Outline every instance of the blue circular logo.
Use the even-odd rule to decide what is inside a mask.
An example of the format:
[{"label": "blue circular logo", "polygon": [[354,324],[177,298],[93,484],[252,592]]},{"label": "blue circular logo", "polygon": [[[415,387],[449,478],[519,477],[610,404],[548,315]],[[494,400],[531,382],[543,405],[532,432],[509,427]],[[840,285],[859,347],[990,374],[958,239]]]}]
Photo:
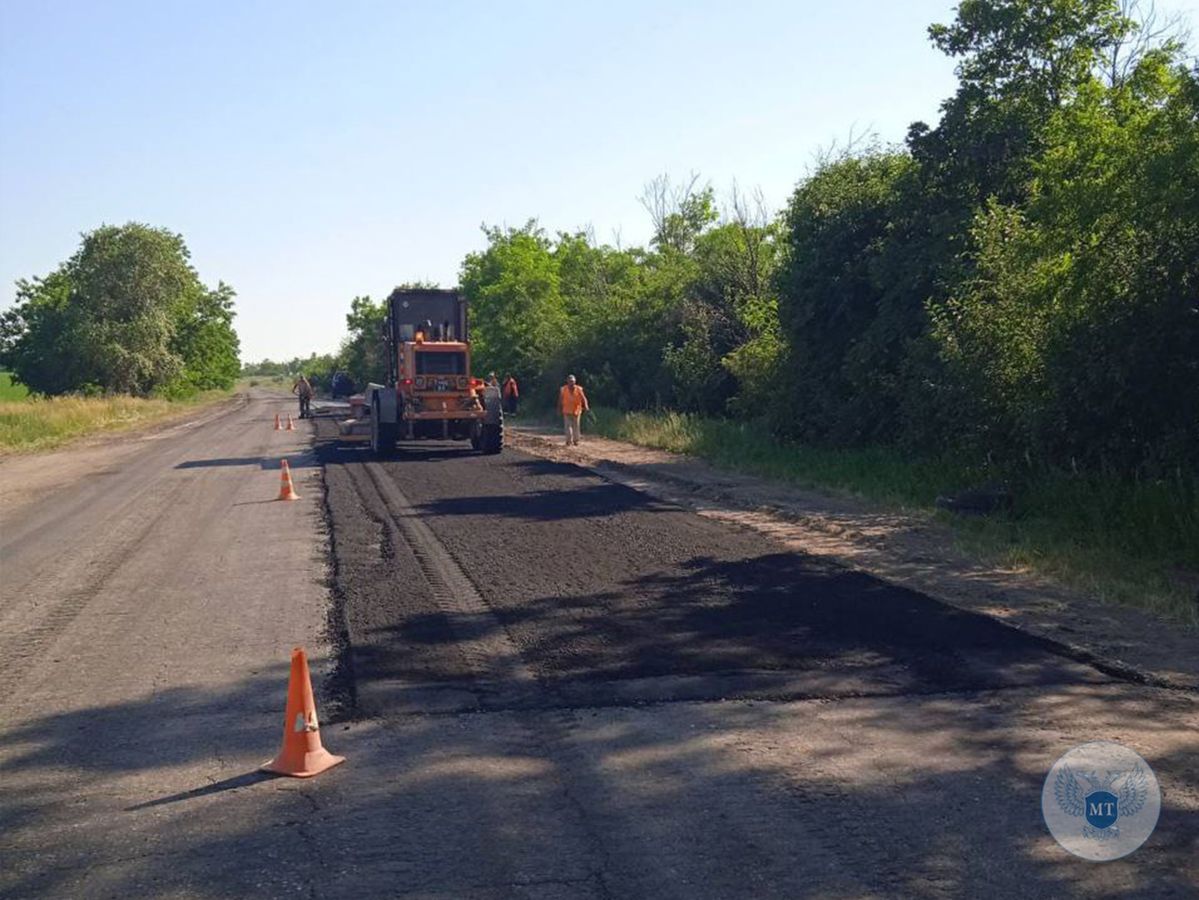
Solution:
[{"label": "blue circular logo", "polygon": [[1114,742],[1098,741],[1079,745],[1062,756],[1049,771],[1042,790],[1042,812],[1049,831],[1061,846],[1074,855],[1093,861],[1114,860],[1133,852],[1148,838],[1156,827],[1161,805],[1160,789],[1155,775],[1146,761],[1132,750]]}]

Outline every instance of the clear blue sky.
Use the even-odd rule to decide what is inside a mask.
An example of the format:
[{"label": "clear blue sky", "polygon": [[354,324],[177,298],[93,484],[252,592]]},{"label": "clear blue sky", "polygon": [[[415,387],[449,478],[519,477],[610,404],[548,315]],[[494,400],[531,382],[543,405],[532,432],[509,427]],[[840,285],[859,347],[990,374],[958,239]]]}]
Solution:
[{"label": "clear blue sky", "polygon": [[397,282],[422,278],[453,285],[464,253],[482,246],[480,224],[517,224],[536,216],[549,231],[591,226],[600,240],[645,241],[648,222],[636,199],[655,174],[699,172],[718,189],[760,187],[773,209],[779,207],[821,147],[864,129],[898,142],[913,119],[936,120],[938,103],[954,89],[952,64],[926,41],[927,24],[952,19],[953,3],[939,0],[808,2],[423,2],[0,2],[0,306],[12,303],[14,278],[46,273],[76,249],[80,232],[104,223],[143,221],[183,233],[205,282],[227,281],[236,288],[243,359],[280,358],[337,348],[352,295],[382,296]]}]

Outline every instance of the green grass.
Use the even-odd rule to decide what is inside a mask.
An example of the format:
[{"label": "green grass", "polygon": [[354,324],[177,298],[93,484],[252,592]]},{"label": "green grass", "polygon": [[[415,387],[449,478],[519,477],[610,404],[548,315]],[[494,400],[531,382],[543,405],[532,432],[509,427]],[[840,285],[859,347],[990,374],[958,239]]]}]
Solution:
[{"label": "green grass", "polygon": [[229,391],[208,391],[183,400],[121,396],[86,397],[71,395],[45,398],[25,395],[19,400],[5,393],[0,400],[0,451],[26,452],[44,450],[59,446],[73,439],[92,434],[127,429],[177,416],[229,396]]},{"label": "green grass", "polygon": [[267,375],[263,376],[242,376],[238,382],[238,389],[243,391],[252,387],[259,387],[272,390],[280,390],[289,391],[294,382],[293,378],[286,376],[276,376]]},{"label": "green grass", "polygon": [[0,402],[13,401],[18,401],[24,399],[28,396],[28,391],[24,386],[13,382],[11,373],[5,372],[0,372]]},{"label": "green grass", "polygon": [[1167,481],[1132,483],[1095,476],[1080,477],[1060,472],[1043,472],[1016,486],[1012,512],[979,517],[956,516],[934,508],[936,496],[987,481],[987,472],[956,459],[917,459],[890,448],[840,450],[779,443],[755,425],[670,412],[622,412],[597,407],[583,425],[593,433],[649,447],[693,455],[720,467],[811,488],[842,491],[888,507],[931,514],[951,527],[962,550],[995,564],[1024,567],[1056,578],[1103,600],[1141,607],[1191,627],[1199,626],[1199,609],[1193,587],[1180,586],[1170,574],[1176,570],[1199,572],[1199,485],[1182,475]]}]

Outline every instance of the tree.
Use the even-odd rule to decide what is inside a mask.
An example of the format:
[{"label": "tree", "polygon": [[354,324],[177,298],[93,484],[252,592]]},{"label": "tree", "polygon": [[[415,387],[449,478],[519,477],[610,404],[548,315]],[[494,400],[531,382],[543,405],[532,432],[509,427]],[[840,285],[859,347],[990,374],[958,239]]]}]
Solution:
[{"label": "tree", "polygon": [[977,400],[978,409],[968,420],[976,442],[995,451],[1058,465],[1087,465],[1156,475],[1199,460],[1199,237],[1199,83],[1187,69],[1173,68],[1161,54],[1148,54],[1121,85],[1108,91],[1095,81],[1047,123],[1048,151],[1036,162],[1033,198],[1019,208],[993,202],[976,218],[977,272],[936,315],[936,336],[954,370]]},{"label": "tree", "polygon": [[461,271],[461,288],[470,304],[472,323],[472,341],[478,369],[514,374],[521,381],[529,380],[542,371],[565,337],[566,317],[557,268],[552,253],[552,243],[533,219],[520,228],[483,228],[489,244],[483,252],[469,254],[464,260]]},{"label": "tree", "polygon": [[229,386],[236,375],[237,340],[232,328],[232,290],[223,284],[209,292],[198,279],[181,235],[135,222],[122,226],[103,226],[85,235],[78,251],[48,276],[18,282],[18,303],[3,319],[3,358],[20,381],[36,392],[101,391],[144,395],[157,390],[186,391],[202,386]]},{"label": "tree", "polygon": [[889,332],[890,319],[883,315],[889,286],[878,274],[906,195],[903,184],[912,172],[912,161],[904,154],[874,149],[859,156],[847,156],[827,162],[797,188],[784,215],[783,255],[776,274],[780,326],[787,343],[786,405],[775,412],[781,430],[808,439],[843,443],[885,438],[896,425],[897,406],[894,392],[886,389],[885,375],[897,368],[893,354],[907,335]]},{"label": "tree", "polygon": [[181,311],[171,346],[173,351],[184,361],[182,373],[170,389],[177,394],[186,394],[197,390],[226,389],[232,386],[240,371],[238,337],[233,327],[235,291],[228,285],[221,281],[215,290],[205,290],[198,294],[192,308]]},{"label": "tree", "polygon": [[376,302],[366,295],[352,298],[350,311],[346,316],[348,336],[343,342],[337,357],[337,366],[349,376],[360,389],[369,382],[382,383],[387,375],[386,344],[382,333],[387,321],[387,306],[385,301]]},{"label": "tree", "polygon": [[713,190],[710,185],[699,186],[699,173],[692,173],[686,182],[675,184],[667,174],[659,175],[645,185],[640,201],[651,217],[653,228],[652,244],[658,251],[672,251],[682,254],[688,253],[699,235],[718,219]]},{"label": "tree", "polygon": [[[908,146],[921,171],[927,227],[939,245],[929,245],[928,265],[953,267],[960,254],[969,250],[970,222],[976,210],[993,197],[1004,203],[1020,203],[1027,198],[1032,163],[1044,146],[1043,126],[1049,116],[1088,82],[1110,48],[1122,41],[1132,26],[1120,15],[1116,0],[962,0],[954,23],[930,25],[929,35],[937,49],[958,60],[959,89],[941,105],[942,118],[935,129],[917,121],[909,129]],[[958,274],[937,272],[933,280],[941,283]]]}]

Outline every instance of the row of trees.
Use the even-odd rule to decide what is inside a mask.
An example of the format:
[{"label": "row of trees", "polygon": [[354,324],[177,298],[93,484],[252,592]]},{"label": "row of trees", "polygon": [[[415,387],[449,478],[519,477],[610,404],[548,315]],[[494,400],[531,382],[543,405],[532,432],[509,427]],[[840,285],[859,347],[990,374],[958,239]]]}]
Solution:
[{"label": "row of trees", "polygon": [[233,327],[233,289],[222,282],[210,289],[199,280],[182,237],[167,230],[132,222],[123,226],[104,226],[84,235],[78,252],[48,275],[18,282],[17,303],[0,315],[0,363],[33,392],[50,395],[72,392],[186,396],[200,390],[231,387],[239,373],[238,339]]},{"label": "row of trees", "polygon": [[723,211],[700,181],[652,181],[642,199],[655,227],[649,248],[602,246],[587,233],[548,235],[535,225],[486,229],[487,247],[464,260],[460,283],[472,301],[473,327],[482,364],[546,388],[574,370],[599,402],[628,407],[663,406],[764,420],[780,435],[834,446],[885,442],[929,452],[959,451],[1011,466],[1034,463],[1147,474],[1195,467],[1199,456],[1199,73],[1172,32],[1133,18],[1136,6],[1108,0],[973,0],[960,4],[956,21],[929,29],[934,45],[958,60],[959,88],[943,105],[939,125],[914,124],[900,148],[856,143],[821,158],[776,219],[735,189]]},{"label": "row of trees", "polygon": [[[1163,22],[1134,0],[962,0],[954,22],[928,29],[935,46],[958,61],[959,85],[935,127],[915,122],[901,147],[855,141],[820,158],[777,217],[735,187],[723,204],[699,178],[653,180],[641,199],[654,227],[649,247],[608,246],[587,232],[548,234],[536,224],[485,229],[486,248],[464,258],[460,279],[471,306],[477,370],[510,373],[547,402],[568,370],[580,376],[597,402],[627,408],[663,407],[756,420],[780,436],[831,446],[889,444],[928,454],[958,453],[1006,467],[1045,465],[1150,476],[1199,469],[1199,78],[1176,22]],[[286,364],[317,374],[343,369],[359,382],[380,378],[385,368],[378,340],[383,304],[357,296],[347,319],[350,334],[337,355]]]}]

